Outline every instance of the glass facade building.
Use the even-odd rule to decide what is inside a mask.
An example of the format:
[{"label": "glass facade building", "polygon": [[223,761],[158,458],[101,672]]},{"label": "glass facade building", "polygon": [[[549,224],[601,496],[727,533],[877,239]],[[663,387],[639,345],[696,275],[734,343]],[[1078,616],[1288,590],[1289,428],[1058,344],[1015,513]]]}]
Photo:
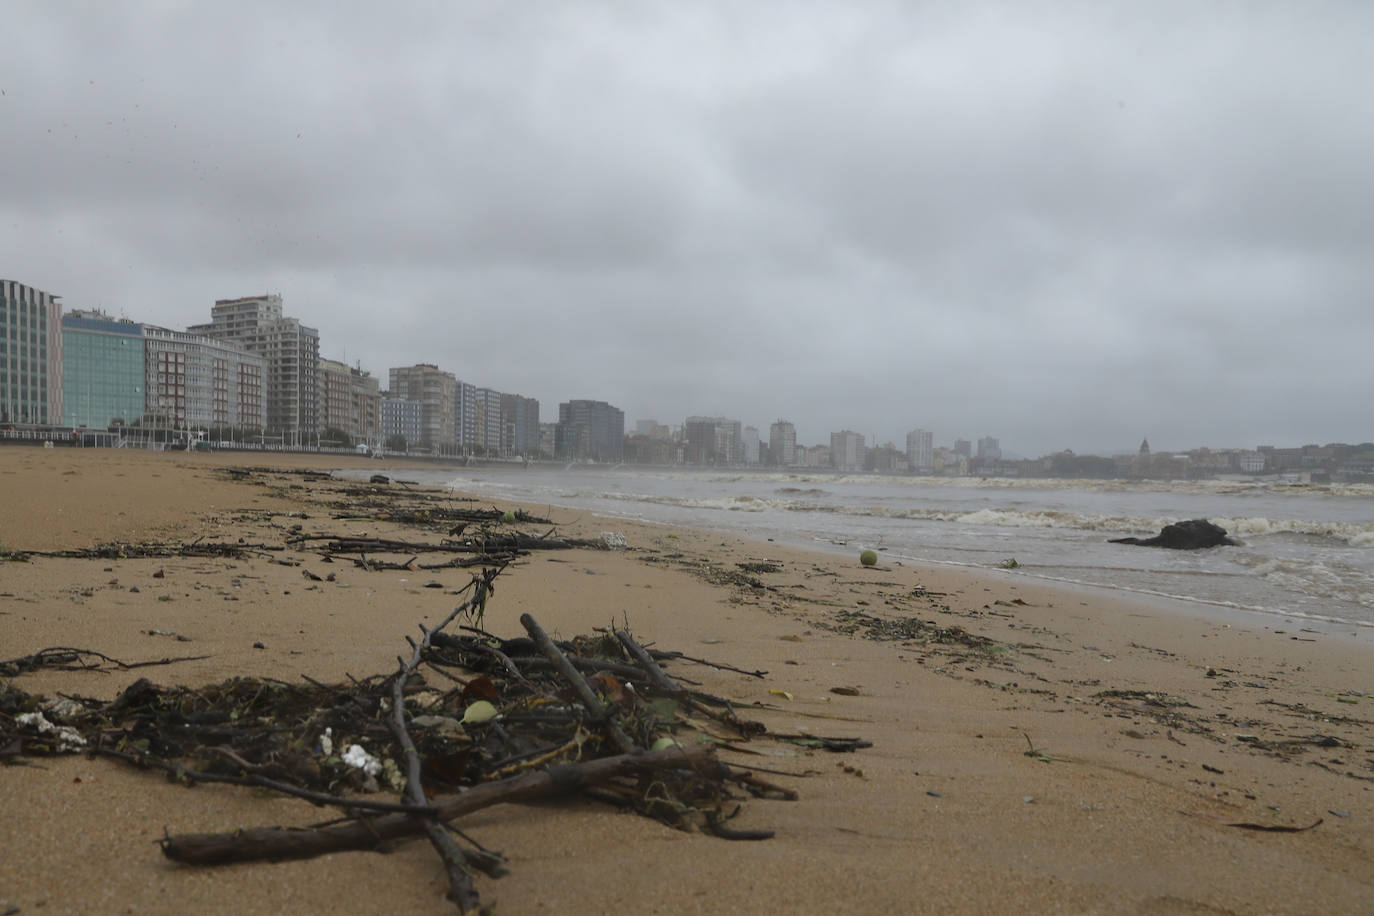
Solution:
[{"label": "glass facade building", "polygon": [[141,419],[145,408],[145,351],[142,325],[126,320],[117,320],[97,312],[73,311],[62,316],[63,378],[63,406],[62,425],[104,430],[117,421],[131,425]]},{"label": "glass facade building", "polygon": [[62,415],[62,339],[60,322],[61,310],[59,297],[11,280],[0,279],[0,422],[8,424],[54,424],[60,422]]}]

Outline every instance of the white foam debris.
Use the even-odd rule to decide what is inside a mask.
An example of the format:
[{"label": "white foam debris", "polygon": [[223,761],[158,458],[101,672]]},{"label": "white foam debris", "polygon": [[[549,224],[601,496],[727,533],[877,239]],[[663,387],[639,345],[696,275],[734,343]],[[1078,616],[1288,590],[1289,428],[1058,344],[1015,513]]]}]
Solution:
[{"label": "white foam debris", "polygon": [[381,762],[359,745],[355,744],[349,746],[341,758],[344,763],[351,767],[362,770],[368,776],[376,776],[382,772]]},{"label": "white foam debris", "polygon": [[40,735],[52,734],[57,740],[57,751],[75,753],[86,746],[86,741],[73,727],[56,725],[48,720],[41,712],[20,714],[15,721],[22,726],[30,726]]},{"label": "white foam debris", "polygon": [[601,532],[600,539],[603,547],[607,549],[618,550],[624,550],[628,548],[628,544],[627,540],[623,534],[616,532]]}]

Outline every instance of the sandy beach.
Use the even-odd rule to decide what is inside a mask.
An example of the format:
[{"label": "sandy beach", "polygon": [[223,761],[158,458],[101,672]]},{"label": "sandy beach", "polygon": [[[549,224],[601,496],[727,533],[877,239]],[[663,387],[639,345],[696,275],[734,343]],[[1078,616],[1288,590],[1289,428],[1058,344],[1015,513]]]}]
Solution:
[{"label": "sandy beach", "polygon": [[[582,799],[497,806],[463,818],[458,827],[507,858],[508,876],[474,881],[496,913],[884,913],[935,912],[1374,913],[1374,648],[1346,627],[1311,628],[1273,618],[1201,616],[1191,609],[1104,592],[1050,588],[1008,575],[884,565],[692,531],[610,521],[551,510],[560,536],[624,535],[628,550],[533,551],[504,573],[485,615],[488,631],[514,637],[525,612],[562,637],[625,621],[642,640],[766,676],[675,663],[669,670],[735,702],[767,706],[750,714],[774,732],[860,737],[873,745],[851,753],[774,747],[764,759],[774,781],[798,791],[797,801],[745,799],[735,827],[775,831],[769,841],[729,842]],[[130,670],[24,672],[8,680],[19,691],[112,699],[140,676],[162,684],[201,685],[240,674],[332,682],[393,671],[406,638],[451,611],[468,572],[421,573],[334,567],[335,581],[310,581],[301,570],[326,571],[305,543],[274,557],[0,560],[0,662],[58,645],[90,649],[127,662],[195,655],[203,659]],[[169,863],[157,847],[163,834],[317,822],[328,815],[302,801],[224,785],[179,786],[154,773],[78,754],[14,760],[0,768],[0,913],[453,913],[442,868],[423,839],[397,843],[389,853],[346,852],[299,862],[196,868]],[[0,551],[77,550],[112,541],[285,543],[289,532],[396,538],[403,527],[366,518],[337,518],[324,506],[339,483],[289,472],[377,464],[328,456],[188,454],[2,447],[0,453]],[[763,766],[758,758],[721,752],[732,766]],[[229,467],[271,468],[237,480]]]}]

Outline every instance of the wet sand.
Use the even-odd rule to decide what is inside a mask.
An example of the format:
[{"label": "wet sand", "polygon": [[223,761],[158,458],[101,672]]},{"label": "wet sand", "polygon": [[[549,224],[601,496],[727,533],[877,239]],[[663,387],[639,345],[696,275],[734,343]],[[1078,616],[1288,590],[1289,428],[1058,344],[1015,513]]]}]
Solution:
[{"label": "wet sand", "polygon": [[[873,747],[846,754],[800,749],[765,761],[801,798],[793,802],[748,799],[733,826],[776,831],[771,841],[735,842],[675,831],[649,819],[583,801],[498,806],[462,820],[461,828],[507,856],[510,876],[475,881],[498,913],[963,912],[1374,912],[1374,665],[1369,644],[1336,627],[1318,634],[1275,619],[1199,617],[1182,608],[1114,593],[1044,587],[1014,575],[899,566],[861,567],[856,559],[802,552],[705,532],[635,525],[553,510],[561,534],[593,537],[608,529],[625,535],[628,551],[536,552],[503,575],[487,611],[486,628],[513,637],[525,612],[564,637],[625,620],[642,640],[745,669],[767,669],[766,679],[676,663],[670,670],[719,695],[776,707],[755,715],[775,731],[864,737]],[[205,654],[204,660],[112,673],[39,671],[12,679],[25,692],[111,698],[140,675],[165,684],[200,684],[239,674],[338,680],[393,670],[407,634],[446,615],[457,599],[413,575],[334,568],[336,582],[310,583],[297,568],[255,559],[151,559],[0,562],[0,661],[56,645],[90,648],[127,661]],[[0,768],[0,911],[59,913],[450,912],[442,869],[424,841],[401,843],[392,854],[343,853],[303,862],[194,869],[167,862],[155,843],[164,833],[317,822],[326,815],[305,803],[221,785],[187,789],[107,760],[71,756]],[[293,524],[320,533],[387,535],[385,523],[333,519],[310,500],[315,484],[288,476],[269,488],[228,479],[225,466],[378,467],[364,460],[272,455],[173,454],[0,447],[0,549],[76,549],[111,540],[283,539]],[[912,618],[941,627],[942,639],[896,638]],[[747,573],[736,564],[767,559],[781,571]],[[1231,824],[1307,827],[1303,832],[1265,832]],[[441,576],[452,589],[468,579],[457,569]]]}]

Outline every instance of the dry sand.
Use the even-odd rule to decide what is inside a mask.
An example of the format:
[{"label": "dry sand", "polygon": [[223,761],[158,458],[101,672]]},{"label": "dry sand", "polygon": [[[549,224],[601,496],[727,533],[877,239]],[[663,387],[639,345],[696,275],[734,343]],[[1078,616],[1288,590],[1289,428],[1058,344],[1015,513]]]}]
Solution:
[{"label": "dry sand", "polygon": [[[630,551],[537,552],[501,577],[485,625],[499,635],[519,635],[518,615],[532,612],[550,632],[569,636],[625,619],[642,640],[769,675],[764,679],[679,664],[670,669],[736,701],[775,705],[758,715],[773,731],[863,737],[874,746],[851,754],[803,750],[766,760],[801,797],[797,802],[747,800],[735,826],[777,831],[768,842],[733,842],[675,831],[652,820],[582,801],[498,806],[463,820],[462,828],[509,858],[510,876],[476,884],[498,913],[1301,912],[1374,912],[1374,668],[1368,643],[1337,627],[1315,634],[1275,620],[1210,618],[1109,593],[1049,588],[1008,575],[906,567],[866,569],[850,558],[807,553],[701,532],[604,522],[567,513],[566,534],[624,533]],[[138,676],[189,686],[237,674],[334,679],[392,671],[406,634],[447,614],[457,599],[413,574],[336,569],[337,582],[317,584],[270,560],[37,560],[0,563],[0,661],[52,646],[82,646],[128,661],[205,654],[204,660],[116,673],[41,671],[13,679],[23,691],[111,698]],[[406,841],[389,854],[343,853],[303,862],[195,869],[166,862],[155,843],[164,833],[318,821],[320,809],[227,786],[180,787],[110,761],[74,756],[0,768],[0,913],[449,913],[443,873],[426,842]],[[274,489],[231,481],[220,469],[232,465],[340,467],[353,459],[125,452],[0,447],[0,547],[9,551],[85,547],[108,540],[281,539],[289,526],[341,534],[388,534],[378,522],[333,520],[307,499],[320,487],[283,475]],[[994,651],[840,632],[841,614],[890,621],[915,617],[996,641]],[[755,575],[768,589],[728,581],[746,560],[777,560],[783,571]],[[1297,833],[1260,832],[1231,825],[1307,826]],[[456,570],[440,578],[456,589],[468,578]]]}]

